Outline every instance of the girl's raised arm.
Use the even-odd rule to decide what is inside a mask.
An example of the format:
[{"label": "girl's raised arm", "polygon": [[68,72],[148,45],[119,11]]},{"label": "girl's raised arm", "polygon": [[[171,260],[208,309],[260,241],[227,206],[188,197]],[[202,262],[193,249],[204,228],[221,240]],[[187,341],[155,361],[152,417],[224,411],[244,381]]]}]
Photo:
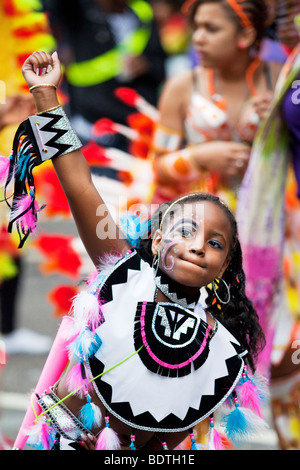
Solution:
[{"label": "girl's raised arm", "polygon": [[[102,255],[113,250],[121,252],[129,247],[127,242],[119,231],[104,202],[93,184],[89,167],[81,151],[78,149],[52,160],[57,175],[68,200],[79,234],[92,261],[97,265]],[[38,114],[54,108],[59,104],[56,91],[62,76],[60,63],[56,53],[52,55],[42,52],[35,52],[24,63],[22,70],[25,80],[33,94]],[[44,74],[38,75],[37,69],[44,70]]]}]

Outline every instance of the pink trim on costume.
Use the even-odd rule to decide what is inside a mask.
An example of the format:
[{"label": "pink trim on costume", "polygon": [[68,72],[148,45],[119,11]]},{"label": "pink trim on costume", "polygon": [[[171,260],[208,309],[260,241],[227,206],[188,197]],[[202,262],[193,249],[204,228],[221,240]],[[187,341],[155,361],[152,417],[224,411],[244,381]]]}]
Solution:
[{"label": "pink trim on costume", "polygon": [[182,363],[177,365],[169,364],[165,362],[160,360],[151,350],[147,342],[144,328],[145,326],[145,319],[144,321],[146,310],[146,302],[143,302],[142,310],[141,315],[141,334],[143,343],[152,359],[160,365],[167,368],[172,369],[177,369],[185,367],[200,356],[206,346],[210,331],[212,326],[208,326],[205,337],[198,352],[188,360]]}]

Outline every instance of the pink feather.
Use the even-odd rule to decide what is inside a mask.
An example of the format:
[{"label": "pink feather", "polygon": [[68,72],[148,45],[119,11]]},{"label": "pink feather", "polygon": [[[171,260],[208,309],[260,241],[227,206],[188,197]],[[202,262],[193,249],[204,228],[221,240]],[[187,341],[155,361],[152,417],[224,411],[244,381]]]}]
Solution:
[{"label": "pink feather", "polygon": [[32,197],[29,193],[29,195],[25,195],[17,198],[16,201],[15,205],[12,212],[12,218],[17,218],[21,216],[25,211],[28,211],[32,203]]},{"label": "pink feather", "polygon": [[83,397],[86,390],[89,390],[92,386],[92,384],[90,383],[88,378],[84,379],[82,376],[81,364],[80,363],[76,363],[72,368],[68,374],[66,380],[66,385],[69,391],[74,393],[76,389],[76,395]]},{"label": "pink feather", "polygon": [[95,447],[96,450],[120,450],[120,442],[118,437],[114,430],[113,431],[110,427],[106,426],[102,431],[100,434]]},{"label": "pink feather", "polygon": [[20,220],[23,228],[31,233],[35,231],[37,224],[37,214],[40,210],[38,203],[34,200],[34,206],[33,210],[30,210],[24,214]]},{"label": "pink feather", "polygon": [[29,428],[24,430],[24,431],[28,437],[27,444],[41,450],[40,448],[42,445],[42,450],[49,450],[52,445],[54,441],[52,433],[53,429],[51,426],[49,426],[44,419],[37,421],[34,425]]},{"label": "pink feather", "polygon": [[208,450],[224,450],[225,448],[223,442],[222,437],[218,431],[213,427],[211,429],[210,427],[209,435]]},{"label": "pink feather", "polygon": [[10,163],[10,159],[6,157],[1,156],[0,159],[0,187],[4,186],[7,180],[9,172]]},{"label": "pink feather", "polygon": [[236,391],[238,395],[240,405],[246,408],[250,409],[254,412],[260,417],[262,417],[261,412],[261,398],[256,387],[251,380],[246,380],[246,381],[237,387],[236,386]]},{"label": "pink feather", "polygon": [[87,325],[92,329],[90,330],[95,330],[103,320],[98,299],[97,296],[84,290],[78,294],[75,298],[73,302],[72,308],[74,316],[75,323],[78,328],[81,329]]},{"label": "pink feather", "polygon": [[48,430],[49,432],[49,427],[45,421],[41,426],[41,434],[40,436],[42,445],[43,445],[44,450],[50,450],[49,443],[49,437]]},{"label": "pink feather", "polygon": [[91,273],[88,277],[86,281],[87,285],[90,286],[95,282],[99,274],[98,270],[96,269],[91,272]]},{"label": "pink feather", "polygon": [[11,215],[11,219],[17,219],[17,222],[21,227],[24,231],[32,233],[36,229],[37,223],[37,213],[41,210],[36,200],[33,201],[33,198],[31,194],[24,196],[17,199]]}]

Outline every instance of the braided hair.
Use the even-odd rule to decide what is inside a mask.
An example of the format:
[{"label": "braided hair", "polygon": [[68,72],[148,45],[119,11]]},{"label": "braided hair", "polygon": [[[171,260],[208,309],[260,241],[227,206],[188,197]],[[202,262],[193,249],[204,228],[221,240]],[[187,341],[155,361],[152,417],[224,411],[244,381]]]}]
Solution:
[{"label": "braided hair", "polygon": [[225,305],[218,300],[228,298],[227,288],[223,282],[218,285],[217,296],[212,286],[205,286],[208,294],[206,301],[208,306],[206,310],[226,327],[248,352],[246,360],[250,368],[254,371],[257,358],[258,355],[265,345],[265,340],[263,332],[259,322],[258,316],[251,302],[246,295],[245,288],[246,283],[245,274],[243,268],[242,251],[238,237],[237,224],[234,216],[227,206],[217,197],[210,194],[202,193],[195,193],[186,195],[174,201],[162,204],[148,221],[146,233],[140,240],[137,249],[141,257],[150,264],[153,264],[152,243],[152,236],[162,225],[164,221],[164,217],[176,203],[183,205],[186,203],[194,203],[204,201],[209,201],[214,203],[224,212],[231,226],[232,238],[228,256],[232,258],[222,277],[228,286],[230,291],[230,301]]}]

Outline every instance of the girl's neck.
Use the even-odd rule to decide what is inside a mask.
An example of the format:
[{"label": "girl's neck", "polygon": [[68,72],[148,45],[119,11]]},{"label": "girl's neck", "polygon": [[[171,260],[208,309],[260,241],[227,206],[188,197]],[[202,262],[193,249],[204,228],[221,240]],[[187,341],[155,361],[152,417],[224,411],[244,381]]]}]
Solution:
[{"label": "girl's neck", "polygon": [[253,62],[254,58],[250,57],[248,53],[240,53],[230,66],[217,68],[214,69],[214,75],[220,80],[224,82],[231,83],[238,82],[245,79],[245,75],[251,63]]},{"label": "girl's neck", "polygon": [[252,97],[257,96],[257,90],[256,83],[257,77],[256,72],[261,63],[259,57],[252,58],[247,55],[245,58],[244,63],[239,62],[233,64],[233,66],[228,72],[228,69],[207,69],[208,92],[211,97],[217,93],[222,96],[230,97],[233,93],[235,97],[241,89],[241,87],[247,87],[247,95],[249,92]]},{"label": "girl's neck", "polygon": [[158,267],[155,277],[155,283],[158,289],[156,299],[158,301],[163,301],[167,298],[185,306],[189,304],[196,303],[198,302],[200,295],[200,290],[199,288],[184,286],[171,279],[168,275],[159,268]]}]

